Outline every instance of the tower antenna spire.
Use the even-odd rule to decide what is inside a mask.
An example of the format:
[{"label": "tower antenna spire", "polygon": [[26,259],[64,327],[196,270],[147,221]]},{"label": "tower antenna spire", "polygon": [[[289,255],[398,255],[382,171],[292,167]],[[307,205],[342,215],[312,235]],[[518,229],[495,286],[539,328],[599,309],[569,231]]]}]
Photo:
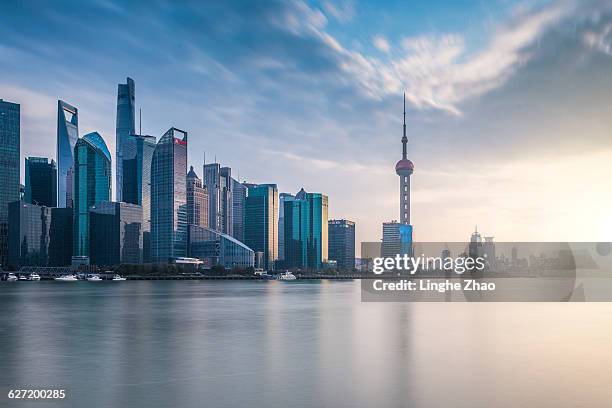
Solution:
[{"label": "tower antenna spire", "polygon": [[405,93],[404,91],[403,101],[404,105],[403,112],[403,135],[402,139],[403,151],[402,157],[403,159],[407,159],[407,146],[406,125],[406,98]]}]

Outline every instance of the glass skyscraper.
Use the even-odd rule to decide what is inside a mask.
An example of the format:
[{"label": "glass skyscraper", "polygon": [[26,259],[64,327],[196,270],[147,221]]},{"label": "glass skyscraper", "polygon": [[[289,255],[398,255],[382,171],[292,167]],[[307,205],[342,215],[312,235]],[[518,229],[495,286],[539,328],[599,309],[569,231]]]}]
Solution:
[{"label": "glass skyscraper", "polygon": [[57,168],[54,160],[49,161],[47,158],[39,157],[30,157],[25,159],[25,195],[24,202],[50,207],[57,207]]},{"label": "glass skyscraper", "polygon": [[246,194],[246,188],[244,184],[233,178],[231,178],[232,188],[232,209],[233,237],[244,243],[244,213]]},{"label": "glass skyscraper", "polygon": [[336,260],[338,269],[343,270],[353,270],[355,267],[355,223],[348,220],[342,219],[340,220],[329,220],[328,225],[328,243],[329,247],[328,254],[330,260]]},{"label": "glass skyscraper", "polygon": [[328,196],[318,193],[307,193],[302,189],[296,195],[294,199],[284,201],[284,235],[285,265],[292,268],[320,269],[323,262],[328,262]]},{"label": "glass skyscraper", "polygon": [[63,101],[58,100],[57,137],[57,172],[58,194],[57,192],[58,207],[72,207],[72,178],[74,159],[74,150],[78,137],[78,109]]},{"label": "glass skyscraper", "polygon": [[217,162],[203,165],[203,184],[206,186],[209,197],[209,227],[233,236],[233,204],[232,185],[231,168],[227,167],[222,167]]},{"label": "glass skyscraper", "polygon": [[73,181],[74,195],[73,199],[74,221],[73,256],[89,256],[89,208],[101,201],[111,201],[111,155],[101,135],[93,131],[77,141],[74,154],[75,160]]},{"label": "glass skyscraper", "polygon": [[138,205],[121,202],[110,202],[104,201],[90,207],[90,262],[95,265],[112,266],[123,263],[130,264],[138,264],[142,262],[143,249],[142,222],[142,208]]},{"label": "glass skyscraper", "polygon": [[150,210],[151,188],[151,166],[153,154],[156,146],[156,140],[154,136],[142,135],[132,135],[128,137],[123,150],[123,184],[122,201],[128,203],[140,205],[142,207],[143,219],[142,232],[143,230],[143,262],[150,262],[150,248],[151,214]]},{"label": "glass skyscraper", "polygon": [[20,199],[20,105],[0,99],[0,265],[6,265],[8,261],[8,207],[9,203]]},{"label": "glass skyscraper", "polygon": [[124,180],[124,160],[129,158],[125,157],[126,144],[129,142],[130,135],[135,134],[135,84],[133,80],[128,77],[125,84],[118,84],[117,105],[116,128],[116,200],[118,201],[133,202],[127,201],[123,198]]},{"label": "glass skyscraper", "polygon": [[263,252],[263,263],[262,267],[267,270],[274,270],[274,263],[278,256],[278,192],[276,184],[246,184],[247,190],[247,195],[244,208],[244,243],[255,252]]},{"label": "glass skyscraper", "polygon": [[165,263],[179,257],[185,257],[187,253],[187,243],[188,235],[186,186],[187,164],[187,132],[172,127],[159,139],[153,155],[151,170],[151,258],[152,262]]},{"label": "glass skyscraper", "polygon": [[192,165],[187,175],[187,221],[189,225],[194,225],[202,227],[208,227],[208,205],[209,203],[207,189],[203,187],[202,182],[195,172]]}]

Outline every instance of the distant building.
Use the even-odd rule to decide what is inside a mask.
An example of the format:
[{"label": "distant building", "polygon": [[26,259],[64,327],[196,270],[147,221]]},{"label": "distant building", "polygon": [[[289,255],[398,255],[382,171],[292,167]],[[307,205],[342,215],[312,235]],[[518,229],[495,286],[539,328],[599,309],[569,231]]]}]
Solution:
[{"label": "distant building", "polygon": [[187,170],[187,132],[172,127],[162,136],[158,142],[153,155],[151,171],[151,258],[152,262],[165,263],[170,262],[174,259],[187,256],[188,229],[187,216],[186,182]]},{"label": "distant building", "polygon": [[245,218],[244,220],[245,203],[247,191],[247,187],[232,177],[232,210],[233,236],[240,241],[244,242],[244,226]]},{"label": "distant building", "polygon": [[396,221],[392,221],[383,223],[383,235],[381,249],[381,257],[394,257],[399,254],[402,255],[406,254],[412,256],[413,252],[412,247],[412,225],[400,223]]},{"label": "distant building", "polygon": [[153,154],[156,146],[156,140],[154,136],[142,135],[132,135],[127,137],[123,145],[122,153],[123,157],[122,176],[123,185],[122,194],[122,201],[128,203],[136,204],[142,206],[143,220],[142,230],[143,232],[143,262],[150,262],[151,203],[151,167]]},{"label": "distant building", "polygon": [[342,219],[340,220],[329,220],[328,225],[328,247],[329,245],[328,255],[330,260],[336,260],[338,269],[343,270],[353,270],[355,267],[355,223],[352,221]]},{"label": "distant building", "polygon": [[90,208],[90,263],[94,265],[112,266],[122,264],[137,264],[142,263],[143,251],[143,243],[142,228],[143,222],[141,206],[122,202],[108,202],[104,201],[96,204]]},{"label": "distant building", "polygon": [[191,166],[186,178],[187,188],[187,221],[189,225],[194,225],[202,227],[208,227],[209,224],[208,219],[209,214],[208,209],[209,200],[207,191],[205,187],[203,187],[202,182],[195,172],[193,166]]},{"label": "distant building", "polygon": [[9,213],[11,221],[9,227],[9,264],[15,267],[28,266],[65,266],[70,264],[72,253],[71,249],[72,233],[71,229],[72,221],[72,208],[51,208],[32,204],[21,201],[16,201],[9,204]]},{"label": "distant building", "polygon": [[129,149],[126,144],[130,143],[129,139],[131,135],[135,134],[135,82],[128,77],[125,84],[118,84],[117,103],[116,128],[116,190],[117,201],[132,202],[127,200],[123,197],[124,179],[124,160],[130,160],[131,158],[125,156],[126,150]]},{"label": "distant building", "polygon": [[483,240],[481,235],[478,230],[476,225],[475,230],[471,235],[469,246],[469,250],[468,252],[470,257],[475,258],[484,256]]},{"label": "distant building", "polygon": [[285,266],[291,268],[321,269],[322,263],[328,261],[328,196],[318,193],[307,193],[302,189],[296,195],[294,200],[284,200],[284,232]]},{"label": "distant building", "polygon": [[250,248],[257,252],[261,251],[263,255],[262,269],[273,270],[275,261],[278,255],[278,192],[276,184],[246,184],[247,188],[247,196],[245,201],[244,214],[244,243]]},{"label": "distant building", "polygon": [[89,209],[101,201],[111,201],[111,155],[101,135],[96,132],[92,132],[79,139],[75,145],[73,183],[74,194],[73,198],[74,220],[73,256],[85,257],[90,255],[89,250]]},{"label": "distant building", "polygon": [[38,157],[30,157],[25,159],[25,194],[24,201],[30,203],[48,207],[57,207],[57,169],[54,159],[49,162],[48,158]]},{"label": "distant building", "polygon": [[0,99],[0,265],[6,265],[8,261],[8,209],[9,203],[19,200],[20,178],[20,105]]},{"label": "distant building", "polygon": [[229,235],[233,235],[233,211],[232,200],[233,202],[231,170],[229,167],[222,167],[217,162],[203,165],[203,183],[206,187],[209,197],[209,227]]},{"label": "distant building", "polygon": [[217,265],[221,265],[228,269],[253,267],[255,255],[253,250],[243,243],[231,236],[209,228],[205,228],[191,225],[189,228],[189,256],[193,258],[197,258],[203,261],[205,266],[210,267]]},{"label": "distant building", "polygon": [[294,200],[294,195],[287,193],[279,193],[279,212],[278,233],[279,231],[278,240],[278,260],[284,265],[285,255],[284,230],[284,202]]},{"label": "distant building", "polygon": [[72,207],[72,184],[73,186],[72,177],[74,161],[74,150],[79,137],[78,128],[78,109],[63,101],[58,100],[57,137],[57,172],[58,194],[57,192],[58,207]]}]

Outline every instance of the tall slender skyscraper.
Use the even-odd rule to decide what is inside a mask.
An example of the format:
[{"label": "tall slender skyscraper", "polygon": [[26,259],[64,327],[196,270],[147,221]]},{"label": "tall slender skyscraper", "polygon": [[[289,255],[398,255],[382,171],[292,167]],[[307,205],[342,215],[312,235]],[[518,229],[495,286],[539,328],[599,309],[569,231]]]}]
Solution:
[{"label": "tall slender skyscraper", "polygon": [[244,215],[247,190],[244,184],[233,178],[231,178],[232,188],[232,219],[233,227],[232,229],[233,237],[242,242],[244,242],[244,231],[245,213]]},{"label": "tall slender skyscraper", "polygon": [[74,219],[73,256],[89,256],[89,228],[90,208],[99,202],[111,200],[111,155],[101,135],[93,131],[77,141],[74,154],[75,160],[73,176],[73,203]]},{"label": "tall slender skyscraper", "polygon": [[118,84],[117,105],[116,130],[116,201],[126,201],[123,199],[124,179],[124,154],[130,135],[135,134],[135,84],[133,80],[128,77],[125,84]]},{"label": "tall slender skyscraper", "polygon": [[276,184],[247,184],[247,193],[244,210],[244,243],[254,251],[263,253],[263,268],[269,270],[274,270],[274,262],[278,257],[278,192]]},{"label": "tall slender skyscraper", "polygon": [[0,100],[0,265],[6,265],[8,261],[8,207],[9,203],[20,199],[20,107],[21,105]]},{"label": "tall slender skyscraper", "polygon": [[186,180],[187,170],[187,132],[172,127],[162,136],[158,142],[153,155],[151,170],[151,258],[152,262],[164,263],[169,262],[173,259],[187,256],[188,225],[187,220]]},{"label": "tall slender skyscraper", "polygon": [[78,137],[78,109],[63,101],[58,100],[57,139],[57,158],[58,176],[57,174],[58,190],[57,196],[58,202],[58,207],[72,207],[72,176],[74,161],[74,150]]},{"label": "tall slender skyscraper", "polygon": [[233,204],[231,168],[227,167],[222,167],[217,162],[203,165],[203,183],[207,189],[209,197],[209,224],[210,228],[233,236]]},{"label": "tall slender skyscraper", "polygon": [[39,157],[30,157],[25,159],[25,197],[24,201],[28,203],[49,207],[57,207],[57,169],[54,159],[49,162],[47,158]]}]

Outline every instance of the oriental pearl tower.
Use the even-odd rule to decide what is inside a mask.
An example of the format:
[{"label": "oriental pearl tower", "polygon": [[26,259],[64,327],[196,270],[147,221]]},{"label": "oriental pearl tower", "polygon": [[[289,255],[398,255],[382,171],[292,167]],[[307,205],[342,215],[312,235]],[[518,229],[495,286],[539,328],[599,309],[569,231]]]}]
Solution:
[{"label": "oriental pearl tower", "polygon": [[398,161],[395,167],[396,173],[400,178],[400,223],[406,225],[410,225],[410,177],[413,173],[414,169],[414,165],[411,161],[407,159],[407,149],[406,122],[405,99],[405,92],[404,95],[403,127],[402,148],[402,159]]}]

